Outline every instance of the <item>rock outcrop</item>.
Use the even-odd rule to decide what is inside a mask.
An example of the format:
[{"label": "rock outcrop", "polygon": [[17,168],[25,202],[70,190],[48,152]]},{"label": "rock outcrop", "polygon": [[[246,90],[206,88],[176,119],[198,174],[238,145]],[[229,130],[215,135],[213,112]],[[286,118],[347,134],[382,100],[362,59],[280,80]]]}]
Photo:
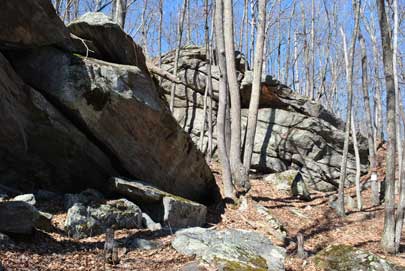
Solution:
[{"label": "rock outcrop", "polygon": [[109,158],[101,151],[78,129],[66,118],[40,93],[23,82],[13,69],[7,60],[0,53],[0,121],[2,128],[0,132],[0,180],[1,184],[25,190],[35,184],[39,186],[45,186],[49,189],[65,190],[80,189],[85,184],[90,185],[102,185],[108,177],[116,172],[112,167]]},{"label": "rock outcrop", "polygon": [[[268,76],[262,82],[260,102],[260,107],[252,160],[252,167],[263,173],[280,172],[289,169],[299,169],[307,184],[318,190],[328,190],[336,188],[340,173],[340,165],[344,140],[343,122],[332,113],[325,109],[320,103],[314,102],[294,92],[286,86]],[[205,50],[198,48],[186,48],[182,51],[179,63],[179,78],[190,86],[189,89],[179,84],[176,89],[174,116],[186,132],[188,132],[195,142],[199,140],[203,119],[203,95],[206,83],[206,67]],[[238,73],[238,78],[241,88],[241,101],[242,107],[247,108],[249,103],[252,78],[251,72],[240,69]],[[214,121],[216,116],[219,71],[215,64],[212,68],[213,80],[213,95]],[[348,183],[354,182],[355,170],[355,164],[354,151],[350,149],[348,161]],[[162,58],[162,68],[171,73],[174,66],[174,56],[172,51]],[[367,143],[364,137],[359,136],[359,146],[363,167],[367,161]],[[169,98],[172,83],[167,80],[162,80],[162,92]],[[247,116],[247,109],[242,109],[242,131],[246,130]],[[207,148],[205,143],[203,151]]]},{"label": "rock outcrop", "polygon": [[[0,133],[0,162],[0,173],[1,181],[19,183],[23,180],[31,183],[35,187],[39,183],[47,184],[46,189],[77,190],[86,187],[96,187],[104,191],[108,177],[120,175],[144,180],[170,193],[201,202],[210,200],[219,194],[212,174],[202,155],[190,138],[181,128],[171,114],[156,88],[146,68],[144,56],[139,46],[117,25],[100,13],[89,13],[66,28],[55,13],[49,0],[21,1],[14,6],[8,1],[0,5],[0,17],[8,11],[13,14],[6,14],[7,26],[11,24],[19,31],[8,32],[7,27],[0,29],[0,49],[14,67],[9,66],[7,60],[0,56],[0,77],[6,98],[0,101],[5,104],[0,109],[8,112],[1,113],[0,122],[4,128]],[[90,43],[95,52],[93,56],[99,59],[82,56],[75,46],[80,39]],[[77,36],[73,39],[70,30]],[[36,17],[29,20],[28,15]]]}]

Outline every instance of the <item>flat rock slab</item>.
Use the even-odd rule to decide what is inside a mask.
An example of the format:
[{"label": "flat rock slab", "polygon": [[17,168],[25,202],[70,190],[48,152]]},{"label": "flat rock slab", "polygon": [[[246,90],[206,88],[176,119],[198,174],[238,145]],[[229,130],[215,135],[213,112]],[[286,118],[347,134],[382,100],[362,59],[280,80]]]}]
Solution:
[{"label": "flat rock slab", "polygon": [[201,228],[191,228],[176,232],[176,236],[171,245],[180,253],[191,256],[195,255],[202,258],[203,260],[216,265],[224,270],[235,270],[246,271],[250,270],[263,271],[267,270],[278,271],[284,270],[285,251],[283,248],[273,245],[271,241],[263,235],[256,232],[234,229],[218,231]]},{"label": "flat rock slab", "polygon": [[22,194],[24,195],[19,195],[13,198],[12,201],[22,201],[27,203],[33,206],[36,204],[36,200],[34,194]]},{"label": "flat rock slab", "polygon": [[131,181],[116,177],[110,179],[111,186],[113,191],[118,193],[139,204],[154,204],[155,208],[163,208],[163,214],[158,213],[155,217],[158,220],[164,223],[164,225],[173,228],[181,228],[201,226],[206,222],[207,207],[203,205],[181,197],[168,193],[142,181]]},{"label": "flat rock slab", "polygon": [[129,199],[136,202],[145,203],[153,203],[160,202],[164,196],[169,195],[169,194],[145,182],[141,181],[131,181],[116,177],[112,177],[110,181],[112,185],[112,189],[116,192],[121,194],[125,196]]}]

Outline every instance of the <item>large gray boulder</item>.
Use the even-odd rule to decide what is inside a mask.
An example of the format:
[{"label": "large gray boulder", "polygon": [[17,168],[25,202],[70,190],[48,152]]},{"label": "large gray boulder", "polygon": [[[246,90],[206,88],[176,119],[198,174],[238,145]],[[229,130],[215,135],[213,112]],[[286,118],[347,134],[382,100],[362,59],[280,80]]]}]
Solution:
[{"label": "large gray boulder", "polygon": [[0,122],[1,126],[0,133],[0,184],[23,191],[33,186],[45,186],[49,189],[56,190],[73,190],[82,188],[87,185],[102,187],[110,176],[117,172],[112,168],[109,158],[84,134],[80,131],[38,92],[24,83],[15,72],[4,56],[0,54]]},{"label": "large gray boulder", "polygon": [[[296,93],[270,76],[262,79],[260,106],[252,159],[252,167],[260,172],[265,173],[281,172],[290,169],[300,170],[305,182],[311,187],[320,190],[331,190],[336,188],[340,172],[340,164],[344,140],[344,123],[332,113],[325,109],[322,105]],[[197,143],[200,139],[200,132],[204,119],[203,106],[207,64],[205,57],[205,50],[200,48],[183,48],[179,62],[179,78],[192,87],[188,88],[178,84],[176,90],[174,116],[181,126],[191,137]],[[251,71],[246,71],[238,69],[238,78],[241,88],[241,101],[242,107],[247,108],[249,104],[252,81]],[[213,78],[213,92],[214,130],[215,132],[219,73],[218,68],[215,64],[212,68]],[[354,150],[349,148],[347,185],[355,182],[355,161]],[[366,170],[368,150],[366,139],[359,134],[358,139],[362,165],[362,171]],[[163,55],[162,68],[170,72],[174,70],[174,63],[173,52]],[[172,82],[162,79],[161,90],[169,100]],[[242,131],[245,131],[247,122],[248,109],[242,109]],[[207,150],[207,136],[205,136],[202,152]],[[216,148],[216,136],[214,132],[214,151]]]},{"label": "large gray boulder", "polygon": [[124,229],[142,228],[142,211],[137,205],[125,199],[118,199],[96,206],[86,206],[80,203],[74,204],[68,211],[65,223],[65,231],[74,238],[83,238],[104,233],[109,228],[113,227],[116,229]]},{"label": "large gray boulder", "polygon": [[212,174],[201,153],[197,150],[189,136],[181,129],[171,114],[165,101],[161,99],[152,81],[147,74],[137,67],[110,63],[90,58],[85,58],[63,52],[53,48],[43,48],[9,56],[15,68],[26,82],[45,93],[52,100],[84,131],[111,157],[131,176],[144,180],[167,192],[198,201],[208,200],[217,195],[217,188]]},{"label": "large gray boulder", "polygon": [[74,34],[80,37],[91,41],[94,46],[98,50],[94,53],[89,54],[95,57],[110,62],[122,64],[132,65],[136,66],[144,71],[147,71],[145,61],[145,57],[140,46],[135,43],[130,36],[125,33],[118,24],[112,21],[111,18],[100,12],[89,12],[69,24],[68,29]]},{"label": "large gray boulder", "polygon": [[233,229],[218,231],[200,228],[191,228],[176,232],[175,238],[172,242],[172,246],[180,253],[190,256],[194,255],[201,258],[205,261],[214,264],[223,270],[237,270],[242,271],[255,270],[284,271],[285,249],[277,246],[273,245],[271,241],[263,235],[259,233],[250,231]]},{"label": "large gray boulder", "polygon": [[9,1],[0,1],[0,29],[0,49],[30,48],[58,44],[62,46],[68,42],[70,38],[69,32],[56,13],[50,0],[27,0]]},{"label": "large gray boulder", "polygon": [[177,197],[172,197],[168,196],[163,198],[164,214],[163,218],[163,222],[170,227],[175,228],[181,228],[201,226],[205,224],[206,220],[207,208],[203,205]]}]

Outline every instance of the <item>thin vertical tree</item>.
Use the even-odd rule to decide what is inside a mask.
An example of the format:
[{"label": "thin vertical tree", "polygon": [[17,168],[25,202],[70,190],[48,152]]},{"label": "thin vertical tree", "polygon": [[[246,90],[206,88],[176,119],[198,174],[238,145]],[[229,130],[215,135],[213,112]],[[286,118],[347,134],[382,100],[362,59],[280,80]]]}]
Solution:
[{"label": "thin vertical tree", "polygon": [[345,216],[344,195],[345,181],[346,177],[347,165],[347,161],[349,145],[351,125],[351,119],[353,99],[353,76],[354,54],[359,27],[359,21],[361,0],[353,0],[354,20],[354,28],[351,41],[351,45],[349,49],[347,48],[346,37],[344,32],[342,28],[340,28],[342,36],[344,46],[344,54],[346,74],[347,96],[347,102],[346,121],[343,154],[340,173],[339,184],[337,207],[336,209],[339,216]]},{"label": "thin vertical tree", "polygon": [[243,162],[246,169],[250,168],[256,130],[259,104],[262,72],[263,62],[263,57],[265,38],[266,14],[266,0],[259,0],[258,3],[258,17],[257,15],[258,25],[256,43],[254,54],[253,77],[250,102],[249,107],[248,119],[246,135],[246,139]]},{"label": "thin vertical tree", "polygon": [[[369,156],[370,170],[371,174],[377,174],[376,167],[377,167],[376,160],[376,156],[374,142],[374,136],[372,121],[372,116],[370,103],[369,98],[368,82],[367,61],[367,53],[365,40],[360,32],[359,34],[359,42],[361,50],[362,84],[362,90],[364,105],[366,113],[366,123],[368,143]],[[377,183],[374,177],[371,178],[372,202],[373,205],[379,205],[379,193]]]},{"label": "thin vertical tree", "polygon": [[[180,12],[178,23],[177,34],[177,45],[175,53],[175,58],[173,74],[177,79],[178,73],[178,66],[182,41],[184,23],[185,13],[187,9],[187,6],[188,0],[183,0],[183,3],[182,8]],[[170,97],[170,109],[173,113],[174,107],[175,93],[176,89],[176,85],[174,82],[172,85]]]},{"label": "thin vertical tree", "polygon": [[385,8],[385,0],[376,0],[377,4],[379,25],[380,25],[381,43],[383,51],[383,59],[386,90],[387,116],[387,137],[386,170],[385,204],[384,227],[381,242],[382,248],[389,253],[396,253],[395,244],[395,182],[396,160],[396,102],[394,76],[393,63],[393,51],[391,45],[391,32]]},{"label": "thin vertical tree", "polygon": [[235,187],[241,192],[245,192],[249,190],[250,186],[247,169],[243,166],[241,159],[241,116],[240,93],[239,85],[237,77],[235,60],[234,37],[234,29],[233,4],[233,0],[224,0],[224,18],[223,22],[224,28],[224,33],[226,60],[228,83],[230,95],[231,127],[231,135],[230,154],[229,156],[231,164],[232,177]]},{"label": "thin vertical tree", "polygon": [[215,0],[215,26],[216,48],[219,71],[219,100],[217,116],[217,130],[218,146],[219,156],[222,167],[222,177],[224,188],[224,198],[230,200],[234,200],[235,198],[234,190],[232,182],[232,177],[230,163],[226,143],[226,114],[228,90],[227,89],[227,71],[225,49],[225,44],[223,32],[224,32],[223,25],[223,14],[224,10],[223,5],[223,0]]}]

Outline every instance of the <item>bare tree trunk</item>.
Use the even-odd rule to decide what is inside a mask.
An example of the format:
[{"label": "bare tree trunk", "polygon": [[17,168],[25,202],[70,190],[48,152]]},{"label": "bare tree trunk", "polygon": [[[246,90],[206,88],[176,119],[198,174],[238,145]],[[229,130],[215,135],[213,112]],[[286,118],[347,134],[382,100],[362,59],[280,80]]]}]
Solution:
[{"label": "bare tree trunk", "polygon": [[398,206],[396,217],[395,234],[395,251],[399,253],[399,250],[403,225],[405,206],[405,176],[403,173],[403,169],[404,165],[403,160],[403,154],[400,129],[400,104],[402,104],[401,95],[399,95],[400,90],[399,89],[397,67],[397,61],[398,39],[399,18],[398,13],[398,0],[393,0],[394,25],[393,38],[393,71],[395,92],[396,102],[396,130],[398,158],[399,169],[398,172],[398,180],[400,184],[400,200]]},{"label": "bare tree trunk", "polygon": [[[394,21],[393,35],[392,39],[393,53],[393,74],[394,78],[395,96],[399,97],[399,88],[397,68],[397,62],[398,40],[398,4],[397,0],[393,0],[392,2]],[[396,101],[396,131],[397,145],[396,143],[397,148],[398,162],[399,168],[401,168],[402,158],[402,145],[400,142],[401,135],[400,120],[400,105],[401,101],[397,97]],[[402,173],[399,169],[397,172],[398,174],[397,178],[400,183]]]},{"label": "bare tree trunk", "polygon": [[[187,0],[183,0],[183,7],[179,18],[177,36],[177,45],[175,55],[174,71],[173,72],[174,76],[177,77],[178,73],[178,65],[182,40],[184,22],[185,14],[187,7]],[[170,109],[173,113],[174,107],[174,101],[176,88],[176,84],[173,84],[171,89],[170,104]]]},{"label": "bare tree trunk", "polygon": [[115,13],[116,11],[115,17],[115,21],[116,21],[118,25],[120,25],[122,29],[124,29],[126,16],[127,6],[127,0],[116,0],[116,6]]},{"label": "bare tree trunk", "polygon": [[253,62],[253,55],[254,43],[255,41],[254,36],[256,25],[255,9],[257,1],[258,0],[251,0],[250,9],[251,7],[251,16],[250,41],[250,46],[248,46],[249,57],[248,58],[248,62],[251,63]]},{"label": "bare tree trunk", "polygon": [[[289,76],[289,69],[290,57],[291,33],[291,28],[292,18],[294,17],[295,11],[295,2],[294,0],[293,8],[290,15],[289,22],[288,31],[287,50],[286,54],[285,71],[284,82],[286,85],[290,85],[288,84]],[[294,78],[293,79],[294,81]]]},{"label": "bare tree trunk", "polygon": [[362,210],[362,204],[361,187],[360,182],[361,168],[359,151],[357,139],[356,127],[354,118],[354,114],[351,114],[351,126],[353,142],[354,150],[355,153],[356,169],[355,183],[356,187],[356,193],[357,207],[359,211]]},{"label": "bare tree trunk", "polygon": [[386,177],[385,200],[385,205],[384,228],[381,241],[381,244],[384,250],[389,253],[395,253],[395,176],[396,166],[395,162],[396,154],[396,104],[395,87],[393,69],[393,52],[391,46],[390,26],[389,25],[386,13],[384,0],[377,0],[378,15],[380,28],[382,46],[383,50],[383,58],[386,87],[387,113],[387,132],[388,138],[387,143],[386,166]]},{"label": "bare tree trunk", "polygon": [[159,68],[161,68],[162,52],[162,34],[163,16],[163,1],[165,0],[159,0],[159,24],[158,37],[158,41],[159,59]]},{"label": "bare tree trunk", "polygon": [[218,65],[220,73],[219,88],[219,101],[217,117],[217,130],[218,146],[219,156],[222,166],[224,193],[224,198],[231,200],[235,199],[234,191],[232,183],[232,179],[230,163],[226,145],[226,107],[228,91],[227,90],[227,71],[225,49],[225,43],[223,33],[224,33],[223,24],[223,0],[216,0],[215,15],[215,32],[216,40]]},{"label": "bare tree trunk", "polygon": [[297,32],[294,32],[294,78],[294,90],[301,94],[300,81],[299,72],[299,68],[298,63],[299,65],[298,52],[298,43]]},{"label": "bare tree trunk", "polygon": [[266,15],[266,0],[258,0],[258,26],[256,42],[256,47],[254,53],[253,79],[252,86],[250,102],[249,106],[248,121],[246,134],[246,139],[244,155],[244,166],[247,170],[250,168],[255,136],[259,103],[260,95],[261,82],[263,61],[263,56],[265,37]]},{"label": "bare tree trunk", "polygon": [[61,12],[60,11],[62,0],[56,0],[55,3],[55,8],[56,12],[60,17]]},{"label": "bare tree trunk", "polygon": [[[370,105],[368,87],[367,59],[367,53],[366,48],[365,41],[361,33],[359,35],[359,41],[361,49],[361,54],[362,76],[362,83],[363,97],[366,114],[366,119],[367,133],[369,154],[370,170],[372,175],[377,174],[376,167],[377,167],[376,160],[373,131],[372,120],[372,115]],[[372,176],[371,180],[372,200],[373,205],[379,205],[379,193],[376,178]]]},{"label": "bare tree trunk", "polygon": [[315,91],[315,2],[316,1],[312,0],[312,5],[311,24],[311,55],[312,53],[311,60],[311,79],[310,85],[311,95],[311,99],[314,100],[316,96]]},{"label": "bare tree trunk", "polygon": [[278,80],[282,80],[281,69],[281,47],[282,43],[281,36],[281,0],[277,0],[278,5],[278,9],[277,28],[277,37],[278,41],[277,50],[277,66],[278,70],[277,77]]},{"label": "bare tree trunk", "polygon": [[231,136],[230,157],[232,176],[235,186],[240,192],[247,192],[250,188],[247,170],[244,167],[241,161],[241,117],[240,94],[239,86],[237,78],[235,60],[233,18],[233,0],[224,0],[224,31],[225,47],[227,71],[228,83],[230,95],[231,109]]},{"label": "bare tree trunk", "polygon": [[141,25],[142,37],[142,46],[145,56],[148,56],[147,43],[146,23],[146,13],[148,4],[148,0],[144,0],[142,14],[142,21]]},{"label": "bare tree trunk", "polygon": [[112,0],[111,7],[111,20],[115,22],[116,22],[116,13],[117,1],[120,1],[118,0]]},{"label": "bare tree trunk", "polygon": [[[200,150],[202,150],[204,141],[205,130],[205,126],[206,120],[208,115],[208,141],[207,156],[209,162],[211,160],[212,148],[212,86],[211,63],[211,55],[209,39],[209,28],[208,24],[209,12],[208,0],[205,0],[205,40],[206,58],[207,66],[206,87],[204,95],[203,116],[204,114],[203,120],[200,131],[201,131],[200,140]],[[208,108],[208,113],[207,115],[207,106]]]},{"label": "bare tree trunk", "polygon": [[345,59],[346,75],[346,80],[348,92],[346,117],[345,136],[342,161],[340,173],[341,173],[339,180],[339,189],[337,207],[336,209],[339,216],[345,216],[344,199],[344,191],[346,175],[348,150],[349,145],[351,116],[352,112],[353,96],[353,84],[352,80],[353,76],[354,54],[357,36],[359,29],[359,22],[360,8],[361,0],[354,0],[353,4],[355,15],[355,22],[354,29],[351,42],[350,51],[349,53],[346,44],[346,38],[343,29],[341,28],[341,32],[343,40],[344,48]]},{"label": "bare tree trunk", "polygon": [[238,51],[239,50],[242,54],[243,44],[244,40],[245,26],[247,27],[247,23],[246,25],[245,22],[248,16],[248,0],[244,0],[244,5],[243,14],[241,22],[239,37]]}]

